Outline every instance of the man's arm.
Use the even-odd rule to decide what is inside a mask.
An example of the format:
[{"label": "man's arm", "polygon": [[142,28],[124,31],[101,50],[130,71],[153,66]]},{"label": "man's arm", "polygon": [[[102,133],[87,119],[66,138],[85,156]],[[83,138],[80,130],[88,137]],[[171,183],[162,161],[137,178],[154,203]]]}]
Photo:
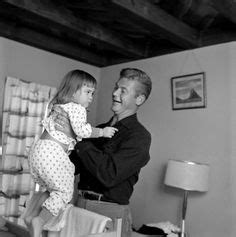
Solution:
[{"label": "man's arm", "polygon": [[132,134],[123,141],[120,145],[119,149],[115,151],[109,144],[105,145],[102,150],[99,149],[90,142],[82,142],[77,144],[76,151],[78,157],[72,159],[76,160],[76,158],[82,162],[84,167],[97,179],[106,187],[112,187],[127,179],[129,177],[140,170],[147,163],[150,158],[149,151],[151,140],[150,134],[146,134],[145,136],[141,136],[137,133],[138,134]]}]

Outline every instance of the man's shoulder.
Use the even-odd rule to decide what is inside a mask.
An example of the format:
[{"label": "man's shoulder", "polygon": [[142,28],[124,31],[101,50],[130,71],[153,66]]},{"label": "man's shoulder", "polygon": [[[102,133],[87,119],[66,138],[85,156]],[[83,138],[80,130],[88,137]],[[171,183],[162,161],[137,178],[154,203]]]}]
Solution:
[{"label": "man's shoulder", "polygon": [[136,129],[139,133],[143,133],[141,134],[149,137],[151,137],[151,133],[149,131],[141,122],[137,120],[137,123],[136,124],[132,124],[134,125],[134,129]]},{"label": "man's shoulder", "polygon": [[150,139],[151,139],[151,134],[145,126],[138,120],[136,116],[135,116],[131,118],[128,123],[125,124],[128,129],[130,134],[132,134],[136,137],[138,138],[139,137]]}]

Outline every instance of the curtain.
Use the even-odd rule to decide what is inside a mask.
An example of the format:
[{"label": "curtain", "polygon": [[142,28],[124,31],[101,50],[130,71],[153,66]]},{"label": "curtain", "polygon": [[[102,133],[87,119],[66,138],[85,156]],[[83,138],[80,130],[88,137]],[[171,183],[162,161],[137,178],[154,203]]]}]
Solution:
[{"label": "curtain", "polygon": [[55,95],[56,89],[51,87],[37,84],[32,82],[28,82],[17,78],[7,77],[4,91],[2,140],[3,140],[2,157],[0,161],[0,214],[9,220],[21,225],[24,225],[22,220],[19,217],[24,210],[26,202],[33,194],[35,189],[35,185],[31,177],[27,158],[29,149],[33,143],[42,132],[42,128],[41,121],[44,116],[44,113],[49,100]]}]

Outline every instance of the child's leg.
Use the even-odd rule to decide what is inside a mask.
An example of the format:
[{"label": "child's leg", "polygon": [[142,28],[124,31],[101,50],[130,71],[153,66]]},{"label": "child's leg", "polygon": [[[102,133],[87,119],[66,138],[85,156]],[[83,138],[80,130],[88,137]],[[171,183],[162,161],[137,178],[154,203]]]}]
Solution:
[{"label": "child's leg", "polygon": [[32,237],[41,237],[41,236],[43,229],[44,224],[50,220],[50,219],[54,217],[50,211],[45,208],[42,208],[41,212],[40,212],[39,216],[34,217],[32,220]]},{"label": "child's leg", "polygon": [[65,205],[71,201],[73,195],[74,185],[74,165],[70,161],[69,157],[64,151],[61,146],[54,142],[49,140],[43,140],[40,142],[46,146],[41,149],[36,150],[38,152],[34,158],[37,159],[41,159],[41,162],[33,164],[36,166],[40,163],[40,166],[35,168],[41,171],[40,174],[41,176],[39,177],[44,184],[47,190],[51,190],[50,192],[50,196],[43,202],[42,209],[39,216],[33,218],[31,228],[32,226],[32,237],[39,237],[42,232],[43,225],[47,223],[50,218],[57,216],[60,210],[65,207]]},{"label": "child's leg", "polygon": [[34,193],[30,200],[29,201],[28,206],[26,208],[26,212],[24,213],[22,218],[24,219],[26,225],[29,226],[27,225],[31,223],[28,222],[30,222],[28,217],[30,216],[34,209],[34,208],[38,202],[42,193]]},{"label": "child's leg", "polygon": [[41,207],[44,201],[48,198],[49,194],[47,191],[45,192],[39,192],[33,195],[33,197],[32,197],[28,207],[27,206],[27,210],[25,214],[24,220],[27,226],[29,227],[33,218],[33,217],[38,216],[41,210]]},{"label": "child's leg", "polygon": [[49,145],[50,145],[47,149],[47,155],[45,151],[46,163],[43,167],[43,171],[41,177],[45,184],[47,190],[51,190],[49,198],[44,202],[43,206],[48,210],[54,215],[56,216],[62,208],[63,208],[72,200],[74,189],[74,171],[75,169],[68,156],[64,151],[61,146],[56,143],[52,141],[48,141]]}]

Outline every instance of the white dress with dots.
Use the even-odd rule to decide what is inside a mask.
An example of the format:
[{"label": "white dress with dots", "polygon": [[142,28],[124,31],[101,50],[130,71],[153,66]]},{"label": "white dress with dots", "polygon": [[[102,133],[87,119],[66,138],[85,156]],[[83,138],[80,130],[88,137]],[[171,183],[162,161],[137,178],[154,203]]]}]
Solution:
[{"label": "white dress with dots", "polygon": [[[42,188],[46,188],[50,193],[49,198],[43,203],[43,207],[49,210],[54,216],[58,215],[59,211],[64,209],[71,200],[73,195],[74,185],[74,172],[75,168],[68,155],[59,143],[51,140],[39,139],[32,147],[29,154],[29,162],[31,173],[36,183],[38,183]],[[92,127],[87,121],[87,115],[86,110],[82,105],[71,102],[66,104],[60,105],[67,113],[73,130],[77,136],[77,141],[79,141],[83,138],[87,138],[91,136],[92,131]],[[53,116],[49,116],[42,121],[44,127],[53,138],[64,144],[68,145],[68,150],[73,150],[76,140],[69,137],[62,132],[56,130]]]}]

